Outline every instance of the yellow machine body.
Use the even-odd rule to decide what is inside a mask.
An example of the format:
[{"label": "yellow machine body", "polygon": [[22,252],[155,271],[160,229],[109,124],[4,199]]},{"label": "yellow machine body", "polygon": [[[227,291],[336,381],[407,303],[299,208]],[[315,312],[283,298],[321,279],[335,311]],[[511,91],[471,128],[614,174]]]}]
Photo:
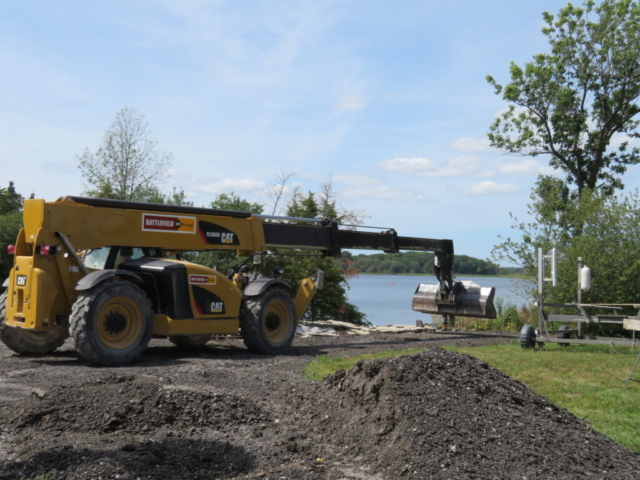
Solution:
[{"label": "yellow machine body", "polygon": [[53,202],[33,199],[24,201],[24,226],[16,240],[14,266],[9,276],[7,293],[0,295],[0,339],[14,351],[25,354],[51,352],[61,345],[70,334],[79,353],[91,362],[113,365],[130,363],[142,352],[153,334],[167,337],[179,347],[201,347],[215,334],[240,334],[249,349],[261,353],[279,353],[289,347],[293,339],[297,322],[303,317],[317,290],[322,287],[324,274],[320,271],[301,281],[295,290],[277,278],[249,277],[244,269],[229,276],[210,268],[183,261],[180,252],[219,250],[234,251],[238,256],[251,257],[281,247],[293,249],[312,249],[327,255],[339,256],[342,248],[381,250],[388,253],[403,250],[433,251],[438,260],[438,277],[443,294],[432,300],[438,305],[458,305],[456,312],[470,313],[459,286],[452,281],[453,241],[445,240],[401,237],[392,229],[375,232],[346,228],[328,220],[255,215],[245,212],[75,197],[62,197]]},{"label": "yellow machine body", "polygon": [[[77,203],[72,197],[64,197],[48,204],[42,200],[26,200],[24,204],[24,228],[20,233],[16,243],[15,264],[10,274],[6,310],[6,326],[42,331],[52,328],[71,312],[71,306],[78,294],[75,286],[85,276],[73,253],[116,245],[121,246],[158,248],[164,252],[197,251],[213,249],[234,250],[242,257],[266,250],[262,220],[245,215],[229,216],[171,213],[118,208],[98,207]],[[188,292],[193,318],[174,319],[158,312],[154,316],[153,333],[157,335],[238,334],[239,316],[243,295],[240,280],[233,281],[220,272],[203,266],[166,258],[161,261],[178,263],[184,265],[189,284]],[[316,291],[312,278],[303,281],[295,297],[296,317],[301,319]],[[40,255],[35,248],[43,245],[54,246],[58,251],[53,255]],[[69,249],[56,232],[62,232],[74,249]],[[204,293],[200,302],[195,298],[194,291]]]}]

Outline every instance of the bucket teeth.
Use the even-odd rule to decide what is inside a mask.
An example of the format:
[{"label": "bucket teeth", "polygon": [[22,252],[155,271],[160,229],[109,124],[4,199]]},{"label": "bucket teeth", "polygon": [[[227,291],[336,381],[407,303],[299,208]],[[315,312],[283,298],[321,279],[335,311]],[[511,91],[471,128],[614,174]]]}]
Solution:
[{"label": "bucket teeth", "polygon": [[495,287],[483,287],[471,282],[457,282],[451,292],[442,291],[439,284],[420,284],[413,297],[412,306],[413,310],[436,315],[451,315],[464,317],[485,318],[493,319],[497,317],[494,303]]}]

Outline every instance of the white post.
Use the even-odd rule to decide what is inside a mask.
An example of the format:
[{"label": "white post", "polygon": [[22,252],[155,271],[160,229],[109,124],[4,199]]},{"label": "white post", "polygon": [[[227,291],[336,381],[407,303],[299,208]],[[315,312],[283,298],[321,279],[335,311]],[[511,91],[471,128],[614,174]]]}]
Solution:
[{"label": "white post", "polygon": [[543,249],[539,247],[538,252],[538,292],[541,296],[544,291],[544,258]]}]

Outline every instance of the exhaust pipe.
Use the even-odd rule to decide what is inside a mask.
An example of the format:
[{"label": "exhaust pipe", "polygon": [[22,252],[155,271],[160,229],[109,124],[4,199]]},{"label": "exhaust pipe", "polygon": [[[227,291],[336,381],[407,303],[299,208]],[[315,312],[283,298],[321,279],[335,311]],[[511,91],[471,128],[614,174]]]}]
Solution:
[{"label": "exhaust pipe", "polygon": [[483,287],[471,281],[465,282],[456,282],[451,290],[444,289],[438,284],[420,284],[417,288],[412,300],[412,310],[437,315],[449,315],[467,317],[496,319],[496,311],[494,303],[495,287]]}]

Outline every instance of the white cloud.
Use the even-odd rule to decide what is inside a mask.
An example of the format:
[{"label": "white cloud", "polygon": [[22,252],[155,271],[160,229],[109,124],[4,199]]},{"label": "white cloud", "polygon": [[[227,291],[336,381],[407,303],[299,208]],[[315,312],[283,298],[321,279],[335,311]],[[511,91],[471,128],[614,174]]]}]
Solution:
[{"label": "white cloud", "polygon": [[386,185],[373,185],[350,189],[344,192],[344,196],[350,198],[371,198],[396,201],[407,203],[417,203],[424,202],[428,199],[423,194],[393,187]]},{"label": "white cloud", "polygon": [[470,137],[462,137],[447,145],[449,149],[457,150],[466,153],[471,153],[483,151],[487,150],[491,148],[487,139],[486,138]]},{"label": "white cloud", "polygon": [[332,180],[338,183],[342,183],[350,185],[376,185],[382,182],[378,179],[367,175],[357,174],[338,174],[332,176]]},{"label": "white cloud", "polygon": [[474,157],[466,156],[451,159],[441,164],[435,162],[424,158],[396,158],[386,161],[381,162],[380,165],[383,169],[423,177],[451,177],[465,175],[472,173],[477,167],[477,161]]},{"label": "white cloud", "polygon": [[521,161],[510,162],[498,165],[497,168],[500,173],[509,175],[530,176],[536,176],[539,174],[551,175],[556,171],[547,165],[540,165],[539,162],[533,159],[525,159]]},{"label": "white cloud", "polygon": [[219,193],[233,191],[237,193],[240,192],[247,192],[249,191],[258,193],[263,190],[267,186],[266,182],[257,180],[245,179],[234,179],[226,178],[220,181],[211,183],[200,187],[201,192],[202,191],[213,193]]},{"label": "white cloud", "polygon": [[462,190],[462,195],[465,196],[498,194],[510,194],[518,191],[518,186],[514,184],[502,184],[491,181],[483,181],[483,182],[470,186],[464,186]]},{"label": "white cloud", "polygon": [[341,97],[338,103],[338,107],[344,110],[355,111],[364,109],[367,105],[361,95],[353,94],[348,94]]}]

